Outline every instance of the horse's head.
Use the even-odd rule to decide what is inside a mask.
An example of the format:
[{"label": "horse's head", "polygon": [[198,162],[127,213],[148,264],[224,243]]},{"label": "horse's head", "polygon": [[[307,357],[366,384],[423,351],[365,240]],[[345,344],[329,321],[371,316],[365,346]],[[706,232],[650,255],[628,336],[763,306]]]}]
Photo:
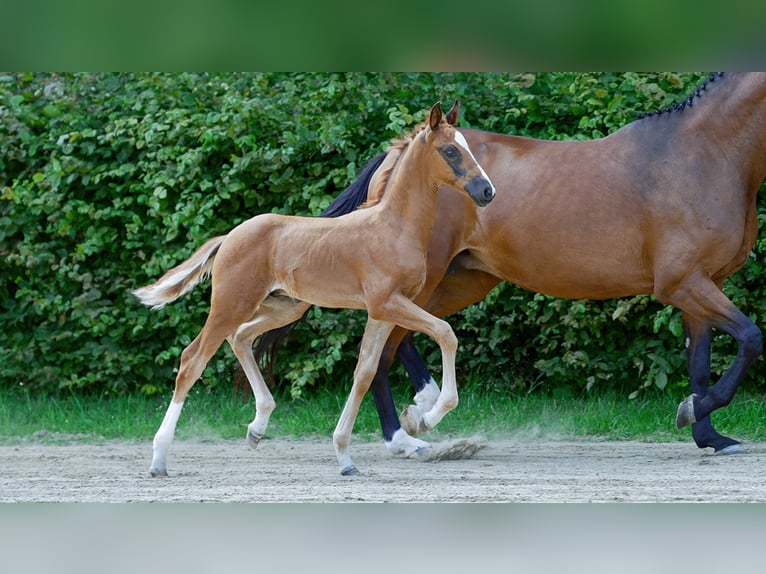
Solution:
[{"label": "horse's head", "polygon": [[496,190],[485,171],[479,164],[471,151],[465,137],[453,127],[457,123],[459,112],[459,105],[457,100],[448,114],[443,114],[439,101],[432,107],[427,125],[422,136],[424,144],[432,146],[436,153],[434,159],[439,165],[434,166],[435,174],[439,180],[467,193],[477,205],[482,206],[486,205],[494,198]]}]

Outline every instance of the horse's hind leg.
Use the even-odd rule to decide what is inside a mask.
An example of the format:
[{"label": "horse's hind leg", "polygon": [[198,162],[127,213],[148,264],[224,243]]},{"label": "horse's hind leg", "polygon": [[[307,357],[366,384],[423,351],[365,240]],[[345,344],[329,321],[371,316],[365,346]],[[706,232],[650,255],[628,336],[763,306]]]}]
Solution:
[{"label": "horse's hind leg", "polygon": [[[711,374],[710,369],[712,330],[708,322],[696,320],[684,313],[684,328],[686,337],[687,357],[687,365],[690,378],[692,393],[701,398],[706,395]],[[716,453],[731,454],[741,451],[738,441],[722,435],[715,430],[709,415],[692,424],[692,437],[699,448],[713,447]]]},{"label": "horse's hind leg", "polygon": [[293,322],[304,314],[309,305],[286,298],[276,297],[269,297],[261,305],[253,318],[248,322],[243,324],[231,335],[227,339],[235,355],[238,359],[252,388],[255,400],[256,415],[253,421],[248,425],[247,438],[249,445],[255,449],[264,435],[269,421],[270,416],[275,407],[275,402],[262,375],[253,355],[252,348],[254,340],[262,333]]}]

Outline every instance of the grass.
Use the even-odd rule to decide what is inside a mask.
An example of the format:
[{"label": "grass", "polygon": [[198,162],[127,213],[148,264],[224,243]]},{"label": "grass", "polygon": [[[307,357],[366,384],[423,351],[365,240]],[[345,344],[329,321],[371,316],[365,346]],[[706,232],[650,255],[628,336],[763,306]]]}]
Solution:
[{"label": "grass", "polygon": [[[673,424],[679,398],[659,393],[632,400],[614,393],[576,397],[567,396],[505,395],[467,388],[461,390],[461,403],[428,436],[430,440],[473,435],[516,437],[523,440],[587,437],[601,439],[663,441],[690,440],[689,429],[677,430]],[[84,397],[74,394],[49,397],[18,394],[4,397],[0,407],[0,443],[9,444],[30,441],[50,442],[79,440],[98,441],[110,439],[151,440],[163,417],[169,397],[126,396],[122,397]],[[193,390],[185,405],[176,436],[181,439],[243,438],[248,424],[254,415],[252,401],[233,396],[232,392],[203,388]],[[272,416],[268,433],[270,437],[323,437],[329,440],[345,399],[340,393],[320,391],[309,399],[277,398],[277,408]],[[714,422],[719,432],[747,441],[766,441],[766,403],[759,397],[742,395],[727,407],[714,414]],[[366,397],[355,426],[355,436],[371,440],[380,440],[380,427],[371,397]],[[403,397],[399,404],[403,407],[407,398]]]}]

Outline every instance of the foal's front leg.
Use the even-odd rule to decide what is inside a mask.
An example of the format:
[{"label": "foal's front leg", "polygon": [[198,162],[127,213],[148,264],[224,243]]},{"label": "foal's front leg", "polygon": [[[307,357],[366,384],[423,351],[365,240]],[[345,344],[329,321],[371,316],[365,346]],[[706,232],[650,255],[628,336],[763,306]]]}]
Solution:
[{"label": "foal's front leg", "polygon": [[386,318],[408,330],[421,332],[429,336],[439,345],[442,356],[442,388],[434,405],[427,409],[416,406],[408,407],[399,419],[402,427],[408,434],[418,434],[436,426],[446,414],[457,406],[458,400],[455,367],[455,360],[458,343],[453,330],[447,322],[432,315],[404,297],[393,297],[386,305],[384,310]]},{"label": "foal's front leg", "polygon": [[363,398],[369,388],[376,371],[381,354],[389,335],[395,326],[390,323],[368,318],[360,347],[358,360],[354,373],[353,385],[333,434],[333,441],[338,461],[342,475],[357,475],[359,472],[353,462],[348,451],[352,430]]}]

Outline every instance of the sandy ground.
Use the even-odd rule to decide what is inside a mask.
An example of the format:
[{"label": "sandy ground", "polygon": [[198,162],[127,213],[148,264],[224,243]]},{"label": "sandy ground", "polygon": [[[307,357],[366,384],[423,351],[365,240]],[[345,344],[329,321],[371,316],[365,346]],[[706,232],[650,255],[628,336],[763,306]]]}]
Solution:
[{"label": "sandy ground", "polygon": [[[74,441],[61,444],[25,444],[0,446],[0,502],[457,502],[491,502],[690,501],[721,502],[766,501],[766,444],[748,444],[742,454],[718,457],[689,443],[598,442],[566,440],[521,442],[511,439],[483,441],[483,448],[464,459],[424,462],[390,457],[381,442],[354,441],[352,453],[362,476],[342,477],[338,471],[330,438],[323,440],[265,439],[256,451],[250,450],[244,440],[174,441],[169,454],[169,478],[150,478],[147,471],[151,457],[151,444],[110,441],[95,445]],[[451,444],[448,440],[434,445],[443,449]]]}]

